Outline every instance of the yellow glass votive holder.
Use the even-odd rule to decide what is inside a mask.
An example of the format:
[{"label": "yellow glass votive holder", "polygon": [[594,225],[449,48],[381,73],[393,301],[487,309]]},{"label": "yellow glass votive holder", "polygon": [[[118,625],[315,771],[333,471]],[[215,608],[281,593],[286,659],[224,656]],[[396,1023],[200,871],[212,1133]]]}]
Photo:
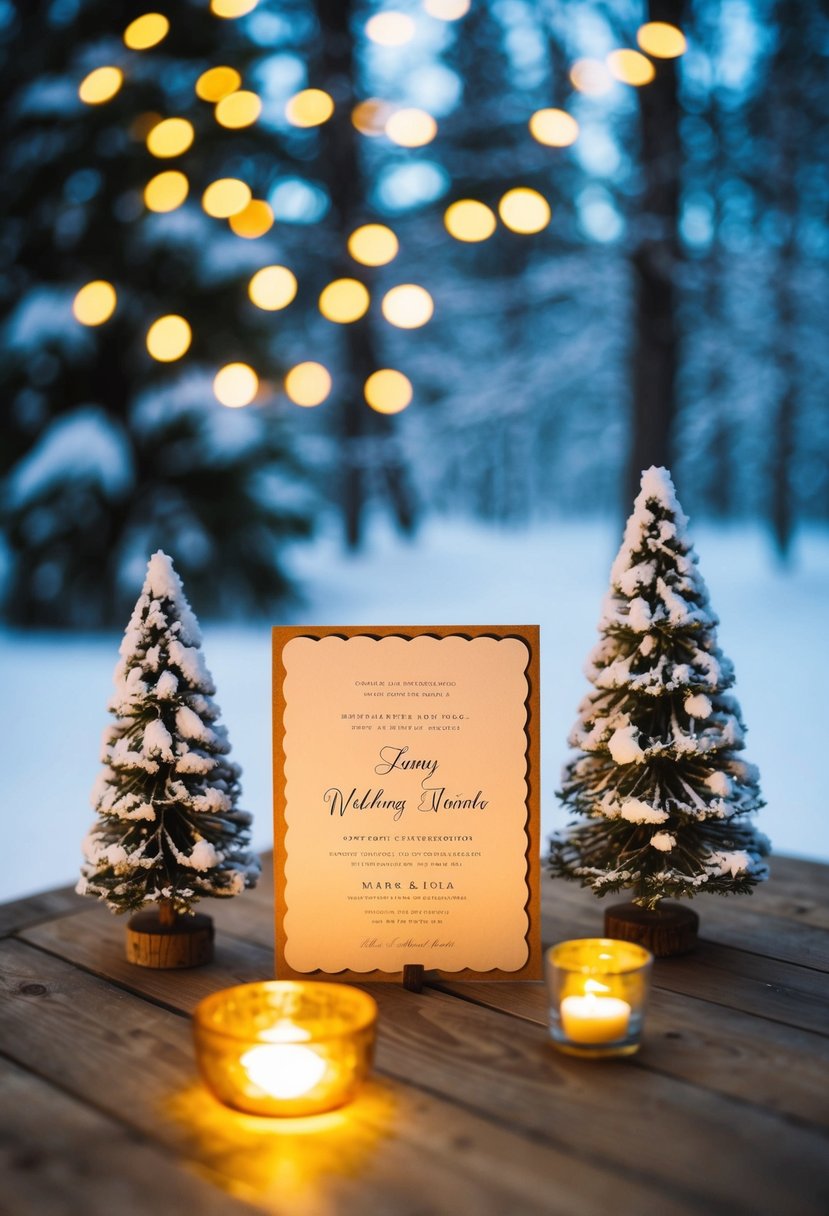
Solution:
[{"label": "yellow glass votive holder", "polygon": [[551,1038],[558,1049],[569,1054],[585,1057],[600,1058],[632,1055],[639,1049],[649,991],[653,955],[642,947],[630,942],[606,938],[565,940],[546,951],[546,971],[549,1000],[549,1021]]},{"label": "yellow glass votive holder", "polygon": [[349,985],[308,981],[266,981],[241,985],[220,991],[202,1000],[195,1009],[193,1026],[198,1066],[206,1085],[220,1101],[236,1109],[258,1115],[292,1117],[315,1114],[341,1106],[352,1099],[370,1069],[373,1054],[377,1006],[373,998]]}]

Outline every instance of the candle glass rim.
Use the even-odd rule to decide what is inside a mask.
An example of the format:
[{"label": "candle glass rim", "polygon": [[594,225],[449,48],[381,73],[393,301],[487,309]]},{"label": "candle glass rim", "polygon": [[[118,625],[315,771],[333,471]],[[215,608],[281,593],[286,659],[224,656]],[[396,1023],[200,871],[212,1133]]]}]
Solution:
[{"label": "candle glass rim", "polygon": [[[550,966],[562,971],[587,974],[598,973],[609,975],[627,975],[650,967],[654,959],[653,953],[639,944],[621,939],[589,937],[564,940],[548,947],[545,953],[545,959]],[[569,963],[564,956],[568,949],[574,952],[577,947],[588,947],[613,952],[617,957],[606,960],[596,959],[596,963],[575,962]],[[618,957],[624,951],[631,958],[628,963],[620,962]]]},{"label": "candle glass rim", "polygon": [[[211,1020],[217,1009],[226,1004],[236,995],[255,989],[266,993],[296,991],[300,989],[325,990],[329,994],[335,991],[343,995],[351,1007],[349,1020],[341,1029],[312,1035],[300,1044],[306,1046],[350,1037],[374,1026],[378,1016],[377,1002],[373,997],[352,985],[345,985],[315,981],[283,980],[249,982],[222,989],[203,998],[193,1010],[193,1023],[202,1032],[240,1044],[281,1045],[270,1040],[260,1038],[262,1031],[243,1030],[235,1031],[224,1026],[218,1026]],[[290,1041],[286,1040],[286,1045],[293,1045]]]}]

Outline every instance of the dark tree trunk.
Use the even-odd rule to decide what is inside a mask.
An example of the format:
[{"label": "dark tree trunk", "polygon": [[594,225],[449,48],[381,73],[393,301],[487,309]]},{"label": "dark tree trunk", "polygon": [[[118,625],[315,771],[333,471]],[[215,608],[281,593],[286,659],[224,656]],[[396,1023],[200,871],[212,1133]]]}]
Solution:
[{"label": "dark tree trunk", "polygon": [[778,45],[773,65],[770,91],[773,98],[770,127],[775,167],[769,182],[778,224],[784,225],[785,237],[780,246],[774,281],[775,317],[775,351],[779,385],[771,421],[771,492],[769,506],[769,520],[777,553],[782,563],[790,559],[794,528],[793,482],[794,439],[798,392],[798,362],[796,354],[797,301],[798,223],[797,153],[807,142],[798,93],[798,71],[803,66],[798,0],[779,0],[777,11]]},{"label": "dark tree trunk", "polygon": [[[344,327],[344,391],[340,400],[342,445],[342,504],[347,544],[352,548],[358,547],[363,537],[365,509],[372,491],[387,501],[400,528],[407,534],[415,530],[416,510],[408,472],[395,432],[394,421],[371,410],[362,397],[366,379],[381,366],[370,319],[366,316]],[[352,24],[354,8],[353,0],[314,0],[321,29],[321,64],[323,77],[335,101],[334,114],[321,130],[322,150],[319,167],[324,172],[338,232],[340,253],[332,265],[332,277],[353,277],[357,268],[347,255],[346,242],[351,230],[373,218],[369,212],[356,131],[350,117],[355,101],[355,63]],[[371,269],[360,266],[358,275],[371,288]]]},{"label": "dark tree trunk", "polygon": [[[680,114],[675,60],[655,61],[656,80],[639,90],[642,187],[638,212],[634,220],[635,239],[631,257],[634,286],[634,338],[632,380],[633,401],[630,451],[625,482],[626,501],[631,502],[638,489],[641,471],[653,464],[671,466],[673,425],[676,412],[676,384],[679,354],[676,287],[675,281],[680,255],[678,231],[681,154],[679,127]],[[686,0],[649,0],[647,19],[683,26]]]}]

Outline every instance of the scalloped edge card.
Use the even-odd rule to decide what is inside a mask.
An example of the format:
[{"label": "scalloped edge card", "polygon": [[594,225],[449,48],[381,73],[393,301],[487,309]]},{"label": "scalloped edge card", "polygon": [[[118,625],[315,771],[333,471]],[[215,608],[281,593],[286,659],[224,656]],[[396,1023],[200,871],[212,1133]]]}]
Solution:
[{"label": "scalloped edge card", "polygon": [[537,626],[278,627],[273,630],[273,719],[277,976],[284,978],[334,977],[351,980],[400,980],[404,967],[415,964],[434,977],[476,980],[536,979],[541,977],[539,831],[539,631]]}]

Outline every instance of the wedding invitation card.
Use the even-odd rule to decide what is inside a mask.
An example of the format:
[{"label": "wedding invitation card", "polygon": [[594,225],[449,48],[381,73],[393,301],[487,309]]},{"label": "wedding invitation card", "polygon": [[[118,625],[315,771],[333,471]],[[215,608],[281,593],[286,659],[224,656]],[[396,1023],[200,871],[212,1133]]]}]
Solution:
[{"label": "wedding invitation card", "polygon": [[277,976],[301,978],[320,973],[348,979],[397,979],[410,963],[455,979],[529,979],[541,976],[538,852],[539,723],[538,627],[475,627],[275,628],[274,633],[274,735]]}]

